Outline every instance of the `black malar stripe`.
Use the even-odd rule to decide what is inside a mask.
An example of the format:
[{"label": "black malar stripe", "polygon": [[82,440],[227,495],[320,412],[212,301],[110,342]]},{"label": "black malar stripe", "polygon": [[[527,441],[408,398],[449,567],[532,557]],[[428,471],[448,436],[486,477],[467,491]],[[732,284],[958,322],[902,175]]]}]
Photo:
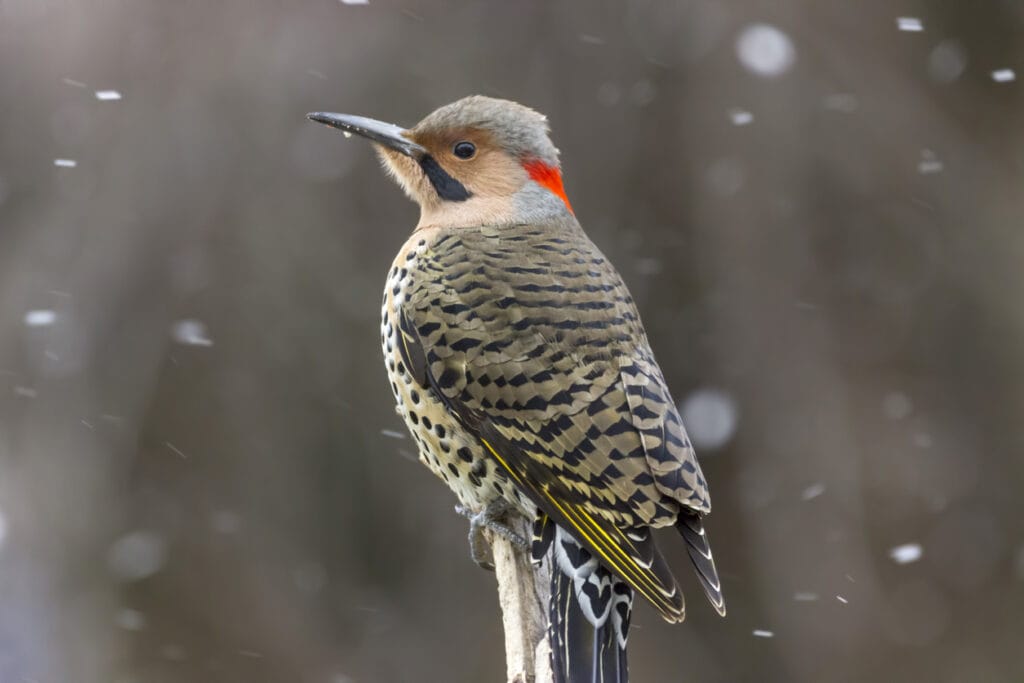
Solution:
[{"label": "black malar stripe", "polygon": [[470,198],[471,194],[461,183],[446,172],[431,155],[425,155],[419,160],[419,164],[441,199],[460,202]]}]

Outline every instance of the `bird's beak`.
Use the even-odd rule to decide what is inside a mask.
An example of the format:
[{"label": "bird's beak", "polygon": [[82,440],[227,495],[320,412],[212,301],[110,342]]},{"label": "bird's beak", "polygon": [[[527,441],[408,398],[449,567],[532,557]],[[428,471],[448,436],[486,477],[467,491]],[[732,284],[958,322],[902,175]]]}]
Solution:
[{"label": "bird's beak", "polygon": [[427,150],[407,137],[408,131],[395,125],[364,117],[351,115],[321,112],[306,114],[310,120],[362,136],[383,146],[399,152],[415,159],[419,159],[427,154]]}]

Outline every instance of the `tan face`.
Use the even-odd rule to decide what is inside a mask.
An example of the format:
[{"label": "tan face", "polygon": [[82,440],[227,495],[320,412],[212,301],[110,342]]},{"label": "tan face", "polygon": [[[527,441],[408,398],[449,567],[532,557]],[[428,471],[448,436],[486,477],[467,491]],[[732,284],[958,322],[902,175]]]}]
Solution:
[{"label": "tan face", "polygon": [[480,96],[469,96],[432,112],[411,130],[363,116],[316,111],[307,115],[310,120],[366,138],[374,143],[386,169],[421,208],[421,217],[417,229],[446,226],[450,227],[495,226],[561,218],[573,214],[562,183],[557,150],[549,140],[547,121],[541,114],[514,102]]},{"label": "tan face", "polygon": [[376,146],[385,166],[412,199],[421,205],[424,212],[442,212],[447,204],[453,212],[462,209],[459,204],[493,203],[499,200],[511,200],[512,196],[524,186],[529,177],[521,162],[496,143],[489,132],[479,129],[421,130],[415,127],[407,136],[429,152],[423,159],[417,160],[381,145]]}]

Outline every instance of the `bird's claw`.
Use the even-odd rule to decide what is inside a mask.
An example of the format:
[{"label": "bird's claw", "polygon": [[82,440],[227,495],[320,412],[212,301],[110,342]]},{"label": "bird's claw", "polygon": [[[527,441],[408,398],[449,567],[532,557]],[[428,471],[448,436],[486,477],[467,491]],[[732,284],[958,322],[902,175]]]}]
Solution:
[{"label": "bird's claw", "polygon": [[481,511],[475,512],[464,506],[456,506],[455,511],[470,520],[469,541],[472,558],[477,565],[486,570],[493,571],[495,566],[487,559],[483,531],[487,529],[510,542],[517,550],[524,551],[529,547],[528,542],[504,523],[500,521],[512,508],[506,501],[498,500],[491,503]]}]

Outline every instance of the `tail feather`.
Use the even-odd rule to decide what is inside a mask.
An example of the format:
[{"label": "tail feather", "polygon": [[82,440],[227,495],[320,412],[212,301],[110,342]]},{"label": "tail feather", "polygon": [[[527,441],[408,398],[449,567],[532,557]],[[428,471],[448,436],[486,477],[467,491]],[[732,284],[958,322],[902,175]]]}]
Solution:
[{"label": "tail feather", "polygon": [[598,563],[596,559],[570,536],[557,527],[554,531],[552,560],[549,635],[552,653],[552,667],[555,683],[628,683],[626,647],[633,593],[629,586]]},{"label": "tail feather", "polygon": [[697,573],[698,578],[705,593],[712,605],[721,616],[725,616],[726,610],[720,581],[713,559],[708,538],[698,515],[684,513],[679,516],[676,525],[685,541],[688,553]]}]

